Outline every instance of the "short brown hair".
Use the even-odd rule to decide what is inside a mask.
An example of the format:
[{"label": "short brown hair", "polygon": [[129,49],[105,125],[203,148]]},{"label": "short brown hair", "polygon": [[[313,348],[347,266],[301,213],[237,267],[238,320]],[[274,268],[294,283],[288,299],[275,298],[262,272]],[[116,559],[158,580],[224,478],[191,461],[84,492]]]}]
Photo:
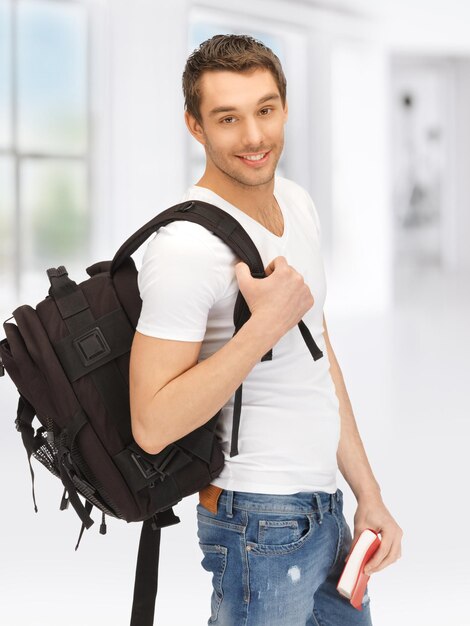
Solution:
[{"label": "short brown hair", "polygon": [[183,90],[185,101],[185,109],[201,124],[200,107],[200,79],[204,71],[220,71],[247,72],[253,69],[262,68],[269,70],[272,74],[278,88],[283,106],[285,106],[287,82],[279,59],[272,51],[260,41],[250,36],[230,34],[226,35],[216,35],[200,44],[198,48],[194,50],[187,60],[182,78]]}]

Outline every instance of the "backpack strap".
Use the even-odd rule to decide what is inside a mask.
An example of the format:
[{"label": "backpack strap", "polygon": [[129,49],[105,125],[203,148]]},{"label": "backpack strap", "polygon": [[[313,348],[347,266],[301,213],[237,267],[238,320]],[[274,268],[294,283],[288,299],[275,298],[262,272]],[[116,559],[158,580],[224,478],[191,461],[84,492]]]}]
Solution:
[{"label": "backpack strap", "polygon": [[113,258],[110,271],[112,277],[122,263],[130,256],[155,232],[161,227],[178,220],[191,221],[205,227],[224,241],[242,260],[248,264],[253,276],[261,278],[265,276],[263,264],[257,248],[247,233],[235,218],[215,205],[200,201],[190,201],[175,205],[157,215],[138,230],[120,247]]},{"label": "backpack strap", "polygon": [[132,610],[130,626],[153,626],[156,596],[158,588],[158,572],[161,534],[161,528],[178,523],[180,519],[175,515],[172,507],[155,515],[143,522],[140,537],[136,569]]},{"label": "backpack strap", "polygon": [[[131,255],[154,233],[160,228],[174,221],[189,221],[203,226],[224,241],[240,259],[247,264],[253,277],[258,278],[265,277],[263,263],[256,246],[250,236],[235,218],[215,205],[200,201],[190,201],[177,204],[160,213],[134,233],[117,251],[111,263],[110,272],[111,277]],[[234,312],[235,333],[249,318],[251,314],[241,293],[239,293]],[[268,350],[261,360],[272,360],[272,350]]]},{"label": "backpack strap", "polygon": [[36,411],[21,393],[20,394],[17,411],[17,417],[15,421],[16,427],[20,433],[22,438],[23,444],[26,450],[31,475],[32,487],[32,494],[35,512],[38,512],[35,496],[34,485],[34,473],[31,462],[31,456],[40,446],[35,436],[32,424]]},{"label": "backpack strap", "polygon": [[[17,417],[15,421],[17,430],[20,432],[24,446],[26,450],[32,479],[32,492],[35,512],[38,511],[35,498],[34,487],[34,474],[31,462],[31,456],[43,445],[44,441],[42,436],[43,428],[39,429],[35,435],[32,424],[36,411],[26,398],[20,393],[17,412]],[[93,523],[86,505],[84,506],[79,498],[72,480],[63,461],[64,459],[60,458],[58,464],[58,470],[62,481],[69,494],[70,502],[86,528],[89,528]],[[61,452],[59,442],[57,442],[59,453]]]}]

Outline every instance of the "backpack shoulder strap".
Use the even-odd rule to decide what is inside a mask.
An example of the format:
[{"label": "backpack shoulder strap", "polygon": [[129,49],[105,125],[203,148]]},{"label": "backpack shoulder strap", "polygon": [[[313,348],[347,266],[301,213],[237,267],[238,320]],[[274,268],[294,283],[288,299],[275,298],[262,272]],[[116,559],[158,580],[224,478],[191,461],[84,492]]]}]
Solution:
[{"label": "backpack shoulder strap", "polygon": [[113,258],[110,270],[111,276],[115,273],[122,263],[131,255],[155,232],[161,227],[178,220],[190,221],[201,225],[223,240],[250,268],[252,275],[260,278],[265,277],[263,262],[255,245],[251,238],[238,221],[232,216],[218,207],[209,203],[194,200],[175,205],[157,215],[144,225],[122,244]]},{"label": "backpack shoulder strap", "polygon": [[[258,250],[250,236],[238,221],[231,215],[222,209],[212,204],[197,200],[192,200],[175,205],[157,215],[143,226],[124,242],[115,255],[111,263],[110,272],[112,277],[128,257],[132,255],[147,239],[161,227],[175,221],[183,220],[196,223],[206,228],[225,242],[239,258],[249,266],[252,277],[261,278],[265,277],[264,266]],[[234,318],[235,334],[249,318],[251,314],[245,300],[239,291],[234,311]],[[261,360],[272,360],[272,350],[268,350]]]}]

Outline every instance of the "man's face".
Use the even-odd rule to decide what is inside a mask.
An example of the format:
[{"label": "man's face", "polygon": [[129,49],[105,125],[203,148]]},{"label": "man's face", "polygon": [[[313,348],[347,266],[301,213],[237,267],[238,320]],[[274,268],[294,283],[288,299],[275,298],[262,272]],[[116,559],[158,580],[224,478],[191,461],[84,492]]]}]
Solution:
[{"label": "man's face", "polygon": [[200,113],[202,122],[200,126],[192,117],[188,124],[192,133],[205,147],[207,160],[207,171],[230,182],[248,186],[256,186],[266,184],[272,179],[284,145],[284,125],[287,119],[287,105],[283,109],[280,94],[271,72],[258,68],[247,73],[227,71],[207,71],[201,77],[201,94]]}]

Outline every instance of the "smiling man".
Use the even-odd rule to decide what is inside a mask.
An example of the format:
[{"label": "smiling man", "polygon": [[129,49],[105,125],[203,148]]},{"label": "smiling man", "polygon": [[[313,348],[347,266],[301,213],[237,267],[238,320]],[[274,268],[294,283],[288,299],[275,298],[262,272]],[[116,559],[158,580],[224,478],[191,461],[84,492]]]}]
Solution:
[{"label": "smiling man", "polygon": [[[235,217],[253,239],[265,264],[267,277],[261,280],[252,278],[247,268],[219,238],[195,223],[178,221],[161,228],[147,247],[138,279],[143,305],[132,348],[130,378],[132,426],[136,442],[153,454],[200,426],[224,407],[216,430],[224,449],[225,465],[220,475],[201,493],[197,511],[199,544],[203,554],[202,567],[213,574],[210,624],[225,626],[371,626],[370,597],[365,593],[361,611],[356,610],[335,589],[353,538],[343,514],[343,495],[336,483],[338,467],[350,486],[359,504],[354,518],[354,539],[366,527],[382,533],[382,543],[369,565],[376,572],[400,558],[402,531],[384,504],[361,441],[341,371],[329,340],[323,309],[327,289],[321,251],[321,228],[316,208],[308,193],[299,184],[275,174],[284,144],[284,129],[288,116],[286,81],[279,59],[264,44],[247,36],[218,35],[203,43],[188,59],[183,76],[186,124],[193,137],[203,145],[207,159],[204,174],[180,199],[210,201]],[[237,450],[230,446],[234,393],[243,381],[243,402]],[[252,313],[250,318],[234,337],[233,310],[240,289]],[[302,318],[325,356],[314,362],[296,325]],[[264,354],[273,347],[273,360],[260,362]]]}]

